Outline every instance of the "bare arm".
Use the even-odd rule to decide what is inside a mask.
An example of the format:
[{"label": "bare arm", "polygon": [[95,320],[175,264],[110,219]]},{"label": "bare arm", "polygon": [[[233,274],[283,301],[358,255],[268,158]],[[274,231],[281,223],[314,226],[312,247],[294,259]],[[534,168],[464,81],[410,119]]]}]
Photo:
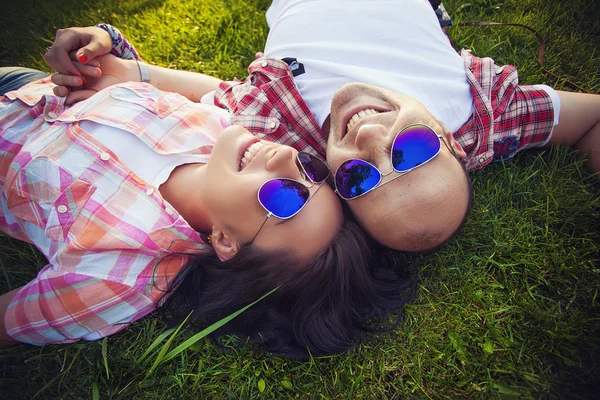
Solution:
[{"label": "bare arm", "polygon": [[[195,102],[199,102],[202,96],[217,88],[222,81],[214,77],[199,73],[169,69],[153,65],[148,65],[150,76],[150,84],[163,91],[178,93]],[[106,55],[95,58],[103,72],[99,78],[88,77],[87,81],[83,87],[68,94],[66,104],[70,104],[88,98],[98,91],[114,84],[132,81],[141,81],[141,76],[138,64],[135,60],[124,60],[111,55]],[[55,90],[56,95],[67,95],[66,87],[73,85],[73,80],[82,78],[61,74],[53,74],[52,81],[59,86]],[[81,68],[81,64],[76,62],[74,64],[77,68]]]},{"label": "bare arm", "polygon": [[0,349],[9,347],[14,346],[20,343],[8,335],[6,329],[4,318],[8,306],[13,298],[21,288],[18,288],[4,294],[0,295]]},{"label": "bare arm", "polygon": [[548,145],[556,144],[567,145],[572,147],[580,152],[588,155],[588,167],[594,172],[600,172],[600,95],[577,93],[558,91],[561,103],[559,118],[559,124],[555,127]]},{"label": "bare arm", "polygon": [[153,65],[149,65],[150,77],[150,84],[163,91],[178,93],[195,102],[199,102],[204,95],[212,91],[217,89],[222,80],[211,76],[199,73],[171,69],[160,67]]}]

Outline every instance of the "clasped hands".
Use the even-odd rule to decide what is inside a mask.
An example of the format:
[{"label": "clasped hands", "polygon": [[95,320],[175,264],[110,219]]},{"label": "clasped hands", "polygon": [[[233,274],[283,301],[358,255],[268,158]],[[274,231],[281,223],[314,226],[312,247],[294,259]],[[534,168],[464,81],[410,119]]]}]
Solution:
[{"label": "clasped hands", "polygon": [[100,27],[75,27],[58,30],[53,44],[49,47],[44,55],[46,61],[56,72],[51,78],[53,83],[57,85],[53,90],[56,96],[66,97],[65,104],[71,104],[89,98],[100,90],[118,83],[142,80],[135,60],[124,60],[109,54],[112,48],[112,43],[110,35]]}]

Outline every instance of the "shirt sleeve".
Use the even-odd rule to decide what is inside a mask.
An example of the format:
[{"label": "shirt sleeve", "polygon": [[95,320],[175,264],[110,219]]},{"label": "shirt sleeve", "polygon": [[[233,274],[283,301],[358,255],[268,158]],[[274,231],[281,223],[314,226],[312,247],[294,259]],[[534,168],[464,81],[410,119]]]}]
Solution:
[{"label": "shirt sleeve", "polygon": [[112,43],[112,47],[111,54],[123,59],[134,60],[139,60],[139,56],[134,46],[123,36],[119,30],[111,25],[107,24],[99,24],[96,26],[108,32],[111,37]]},{"label": "shirt sleeve", "polygon": [[[9,305],[5,315],[5,322],[7,333],[16,340],[36,345],[51,343],[69,343],[81,340],[95,340],[115,333],[121,330],[128,324],[150,313],[155,308],[153,300],[135,287],[109,280],[85,275],[62,269],[55,269],[50,263],[40,271],[37,277],[26,285],[18,292]],[[91,254],[99,264],[103,261],[102,255]]]},{"label": "shirt sleeve", "polygon": [[493,148],[494,148],[494,161],[504,160],[525,149],[535,147],[540,147],[547,143],[551,135],[556,119],[555,115],[556,109],[551,95],[545,90],[536,86],[526,85],[517,85],[511,99],[507,103],[506,107],[494,121],[495,132]]}]

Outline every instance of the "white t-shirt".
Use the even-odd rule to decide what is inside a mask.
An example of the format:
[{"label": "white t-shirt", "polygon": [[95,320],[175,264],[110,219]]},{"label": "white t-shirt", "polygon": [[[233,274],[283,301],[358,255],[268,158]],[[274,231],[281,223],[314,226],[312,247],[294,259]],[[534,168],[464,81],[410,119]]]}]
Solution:
[{"label": "white t-shirt", "polygon": [[280,58],[293,57],[303,64],[306,73],[295,76],[295,81],[303,98],[321,126],[329,113],[334,92],[342,85],[352,82],[363,82],[383,87],[415,98],[424,104],[433,115],[442,121],[449,130],[456,131],[467,121],[472,112],[472,98],[462,59],[450,45],[430,4],[425,0],[274,0],[267,13],[267,19],[270,29],[264,53],[266,57]]}]

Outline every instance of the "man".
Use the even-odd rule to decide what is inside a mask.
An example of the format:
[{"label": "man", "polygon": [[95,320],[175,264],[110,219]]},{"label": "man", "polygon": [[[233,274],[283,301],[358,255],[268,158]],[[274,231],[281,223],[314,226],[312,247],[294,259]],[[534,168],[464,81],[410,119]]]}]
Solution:
[{"label": "man", "polygon": [[[466,52],[456,53],[445,36],[429,3],[424,0],[383,1],[275,0],[266,14],[270,29],[263,57],[250,65],[248,78],[243,82],[223,82],[214,95],[214,103],[230,110],[234,123],[242,125],[255,133],[290,141],[298,146],[323,152],[321,145],[327,136],[327,159],[333,172],[347,159],[362,159],[377,167],[383,177],[381,183],[363,196],[348,201],[348,205],[366,230],[376,239],[387,246],[403,250],[425,250],[439,246],[456,232],[467,214],[470,202],[470,185],[462,165],[470,170],[480,168],[495,160],[506,159],[523,149],[554,144],[570,145],[589,155],[589,165],[593,171],[600,171],[600,114],[600,96],[558,92],[546,86],[519,86],[515,67],[495,65],[491,59],[480,59]],[[441,137],[440,153],[432,159],[407,173],[397,172],[392,168],[390,149],[398,131],[415,123],[428,125]],[[53,49],[75,50],[89,60],[107,50],[92,40],[81,42],[91,44],[81,49],[58,36]],[[72,67],[66,69],[51,49],[46,58],[61,73],[80,73]],[[66,85],[60,75],[54,81]]]}]

